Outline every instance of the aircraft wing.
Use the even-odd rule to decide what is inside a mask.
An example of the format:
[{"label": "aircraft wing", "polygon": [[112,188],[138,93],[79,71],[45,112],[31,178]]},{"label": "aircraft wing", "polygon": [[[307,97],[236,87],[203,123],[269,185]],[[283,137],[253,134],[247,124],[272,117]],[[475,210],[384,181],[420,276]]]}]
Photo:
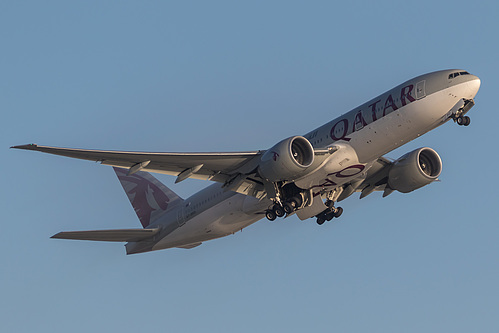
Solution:
[{"label": "aircraft wing", "polygon": [[[259,198],[263,198],[266,194],[264,180],[256,173],[262,154],[266,151],[228,152],[194,153],[146,152],[112,151],[53,147],[30,144],[10,147],[17,149],[30,150],[68,157],[100,162],[101,164],[128,169],[130,175],[140,170],[149,172],[160,173],[177,176],[176,183],[188,178],[216,181],[224,184],[225,189]],[[318,164],[333,152],[329,149],[316,149],[315,153]]]},{"label": "aircraft wing", "polygon": [[186,177],[180,180],[187,178],[204,179],[208,179],[221,182],[224,182],[233,175],[239,173],[249,173],[257,166],[259,161],[260,151],[247,152],[213,153],[185,153],[141,152],[115,151],[79,149],[42,146],[34,144],[15,146],[10,148],[38,151],[51,154],[99,162],[102,164],[129,169],[131,173],[139,170],[166,174],[178,176],[183,172]]}]

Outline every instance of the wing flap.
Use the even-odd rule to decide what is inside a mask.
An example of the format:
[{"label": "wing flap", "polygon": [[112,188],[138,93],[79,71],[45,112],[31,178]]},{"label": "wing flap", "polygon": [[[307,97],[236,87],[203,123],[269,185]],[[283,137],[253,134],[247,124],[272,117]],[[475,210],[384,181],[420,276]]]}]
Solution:
[{"label": "wing flap", "polygon": [[122,242],[135,242],[143,240],[151,237],[155,235],[160,231],[157,227],[153,229],[125,229],[103,230],[77,231],[59,232],[50,238],[61,239],[82,240],[99,241]]}]

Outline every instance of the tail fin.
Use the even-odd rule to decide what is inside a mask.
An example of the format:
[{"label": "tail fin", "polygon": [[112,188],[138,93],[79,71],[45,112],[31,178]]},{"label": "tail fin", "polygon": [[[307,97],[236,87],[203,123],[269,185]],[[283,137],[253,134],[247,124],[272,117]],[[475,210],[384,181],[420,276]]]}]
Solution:
[{"label": "tail fin", "polygon": [[184,200],[160,182],[149,173],[140,171],[128,176],[128,170],[120,168],[114,167],[115,172],[135,211],[144,229],[169,210],[182,203]]}]

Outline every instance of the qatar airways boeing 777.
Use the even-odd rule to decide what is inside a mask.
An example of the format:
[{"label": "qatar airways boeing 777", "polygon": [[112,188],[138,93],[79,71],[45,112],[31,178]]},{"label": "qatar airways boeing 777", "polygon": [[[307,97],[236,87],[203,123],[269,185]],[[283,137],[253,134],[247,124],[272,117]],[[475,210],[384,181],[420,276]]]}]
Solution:
[{"label": "qatar airways boeing 777", "polygon": [[[426,147],[417,149],[392,162],[383,155],[451,120],[460,125],[468,126],[471,120],[466,114],[474,105],[474,99],[480,87],[480,79],[463,70],[443,70],[416,77],[382,94],[305,135],[286,138],[268,149],[248,152],[180,153],[108,151],[51,147],[32,144],[11,147],[100,162],[113,167],[143,227],[136,229],[73,231],[57,233],[53,238],[126,242],[127,255],[169,248],[193,248],[205,241],[230,235],[265,217],[270,221],[295,214],[302,220],[315,217],[318,225],[342,215],[343,209],[334,205],[359,191],[361,199],[375,191],[383,191],[383,197],[395,191],[408,193],[431,183],[438,178],[442,170],[442,162],[436,151]],[[210,180],[216,183],[185,199],[181,198],[146,171],[176,176],[176,183],[189,178]]]}]

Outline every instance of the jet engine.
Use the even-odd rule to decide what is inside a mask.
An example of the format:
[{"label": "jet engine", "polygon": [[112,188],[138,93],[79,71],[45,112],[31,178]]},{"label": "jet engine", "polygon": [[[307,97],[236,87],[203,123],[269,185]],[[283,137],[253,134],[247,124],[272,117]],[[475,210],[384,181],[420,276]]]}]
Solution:
[{"label": "jet engine", "polygon": [[442,171],[442,162],[440,157],[435,150],[425,147],[427,148],[420,148],[406,154],[394,162],[394,163],[389,172],[388,179],[388,186],[392,189],[404,193],[408,193],[427,185],[436,180]]},{"label": "jet engine", "polygon": [[314,158],[314,150],[310,142],[305,138],[301,136],[295,136],[286,139],[278,143],[264,153],[261,158],[258,168],[259,174],[264,178],[272,182],[290,180],[294,180],[302,176],[307,168],[312,165]]}]

